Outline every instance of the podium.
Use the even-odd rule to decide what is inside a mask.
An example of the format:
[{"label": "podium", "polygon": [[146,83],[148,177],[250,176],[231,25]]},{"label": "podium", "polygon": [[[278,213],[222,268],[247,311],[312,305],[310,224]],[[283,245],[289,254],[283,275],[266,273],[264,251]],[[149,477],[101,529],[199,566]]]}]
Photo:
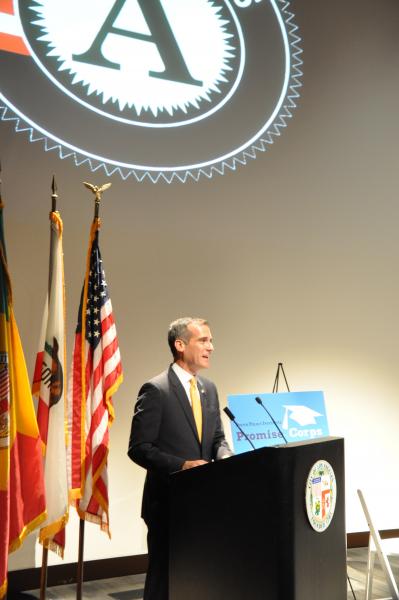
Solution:
[{"label": "podium", "polygon": [[[343,438],[327,437],[309,441],[259,449],[189,470],[173,474],[170,479],[170,600],[280,600],[347,600],[344,470],[344,442]],[[314,530],[310,524],[306,511],[305,490],[309,473],[315,463],[322,459],[333,467],[337,488],[335,511],[329,526],[322,532]]]}]

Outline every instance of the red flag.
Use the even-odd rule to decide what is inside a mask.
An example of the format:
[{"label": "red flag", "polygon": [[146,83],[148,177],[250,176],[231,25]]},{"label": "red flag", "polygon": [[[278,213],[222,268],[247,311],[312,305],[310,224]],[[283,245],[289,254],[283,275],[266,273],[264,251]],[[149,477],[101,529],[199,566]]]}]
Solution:
[{"label": "red flag", "polygon": [[117,390],[123,378],[119,349],[111,302],[108,294],[98,241],[100,221],[97,217],[92,224],[87,258],[85,279],[80,304],[68,393],[68,423],[70,444],[68,454],[68,463],[70,495],[75,504],[81,518],[100,524],[101,528],[109,533],[107,458],[109,450],[109,428],[114,418],[112,396]]},{"label": "red flag", "polygon": [[0,599],[7,593],[7,576],[8,554],[19,548],[28,534],[39,526],[46,516],[41,444],[24,356],[17,327],[13,313],[11,287],[7,268],[3,228],[2,204],[0,199],[0,516]]}]

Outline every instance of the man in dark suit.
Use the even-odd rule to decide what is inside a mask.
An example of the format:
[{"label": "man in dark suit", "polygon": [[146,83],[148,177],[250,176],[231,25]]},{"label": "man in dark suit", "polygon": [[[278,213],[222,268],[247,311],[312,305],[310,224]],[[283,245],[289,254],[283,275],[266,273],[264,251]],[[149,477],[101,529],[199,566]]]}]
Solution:
[{"label": "man in dark suit", "polygon": [[168,341],[174,360],[170,368],[152,379],[141,387],[133,416],[128,453],[132,460],[147,470],[143,496],[142,515],[148,527],[148,547],[149,563],[145,585],[144,600],[168,600],[168,549],[169,545],[168,526],[168,482],[170,474],[179,470],[197,467],[211,461],[230,456],[232,453],[225,439],[220,417],[218,397],[216,387],[211,381],[197,377],[199,370],[208,367],[213,347],[211,334],[207,320],[194,318],[181,318],[169,326]]}]

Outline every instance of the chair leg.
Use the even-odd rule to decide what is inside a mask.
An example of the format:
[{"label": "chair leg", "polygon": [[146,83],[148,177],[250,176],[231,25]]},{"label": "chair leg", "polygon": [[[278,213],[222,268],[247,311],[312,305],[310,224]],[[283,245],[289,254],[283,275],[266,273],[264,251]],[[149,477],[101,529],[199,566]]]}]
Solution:
[{"label": "chair leg", "polygon": [[377,554],[381,566],[393,600],[399,600],[399,591],[392,572],[387,556],[382,547],[382,542],[378,530],[373,523],[361,490],[358,490],[358,494],[370,531],[367,572],[366,589],[366,600],[371,600],[372,579],[374,562],[374,555]]},{"label": "chair leg", "polygon": [[375,549],[373,548],[374,544],[373,544],[371,535],[370,534],[368,548],[367,564],[366,581],[365,600],[371,600],[372,596],[372,591],[373,577],[375,557]]}]

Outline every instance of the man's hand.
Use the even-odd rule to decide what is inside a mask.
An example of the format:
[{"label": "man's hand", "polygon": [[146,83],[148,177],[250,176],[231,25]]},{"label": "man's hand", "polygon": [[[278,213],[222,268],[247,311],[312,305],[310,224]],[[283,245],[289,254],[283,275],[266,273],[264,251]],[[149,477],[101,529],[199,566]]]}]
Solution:
[{"label": "man's hand", "polygon": [[202,460],[189,460],[185,461],[182,467],[182,470],[190,469],[196,467],[206,464],[207,464],[207,461],[205,461],[201,459]]}]

